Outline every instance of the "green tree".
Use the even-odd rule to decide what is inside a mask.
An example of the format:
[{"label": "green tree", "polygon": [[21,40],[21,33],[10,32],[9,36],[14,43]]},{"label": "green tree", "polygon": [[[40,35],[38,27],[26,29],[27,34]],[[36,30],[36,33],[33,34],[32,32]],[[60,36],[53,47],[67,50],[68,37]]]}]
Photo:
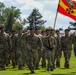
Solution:
[{"label": "green tree", "polygon": [[67,27],[72,30],[76,30],[76,22],[68,22],[70,23],[72,27]]},{"label": "green tree", "polygon": [[5,20],[4,13],[5,6],[3,2],[2,4],[0,1],[0,25],[4,23]]},{"label": "green tree", "polygon": [[19,9],[16,9],[16,7],[11,6],[11,8],[6,8],[5,11],[7,16],[6,23],[6,31],[9,31],[7,30],[11,31],[12,30],[12,26],[17,19],[20,19],[20,15],[21,13]]},{"label": "green tree", "polygon": [[42,20],[42,16],[43,17],[39,12],[39,10],[35,8],[34,10],[33,8],[33,10],[30,15],[29,15],[27,19],[29,23],[30,27],[34,27],[39,26],[39,28],[41,24],[42,25],[47,21]]},{"label": "green tree", "polygon": [[22,27],[23,29],[23,25],[19,22],[18,21],[14,22],[14,24],[12,25],[12,29],[17,31],[19,27]]}]

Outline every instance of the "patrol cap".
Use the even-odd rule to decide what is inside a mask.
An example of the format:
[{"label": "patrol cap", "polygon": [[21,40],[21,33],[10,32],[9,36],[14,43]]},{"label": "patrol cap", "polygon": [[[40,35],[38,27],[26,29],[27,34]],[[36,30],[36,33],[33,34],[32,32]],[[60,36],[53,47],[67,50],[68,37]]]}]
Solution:
[{"label": "patrol cap", "polygon": [[16,31],[14,30],[11,31],[12,33]]},{"label": "patrol cap", "polygon": [[56,30],[56,32],[61,32],[58,30]]},{"label": "patrol cap", "polygon": [[42,30],[41,33],[44,33],[45,31],[46,30]]},{"label": "patrol cap", "polygon": [[37,26],[36,25],[35,30],[39,30],[40,28],[41,27]]},{"label": "patrol cap", "polygon": [[46,29],[46,33],[48,31],[50,31],[50,29]]},{"label": "patrol cap", "polygon": [[0,26],[0,29],[4,28],[4,26]]},{"label": "patrol cap", "polygon": [[18,30],[22,30],[24,28],[18,28]]},{"label": "patrol cap", "polygon": [[65,31],[70,31],[70,29],[65,29]]},{"label": "patrol cap", "polygon": [[29,28],[29,30],[34,30],[36,28]]},{"label": "patrol cap", "polygon": [[54,31],[54,29],[49,30],[52,31]]}]

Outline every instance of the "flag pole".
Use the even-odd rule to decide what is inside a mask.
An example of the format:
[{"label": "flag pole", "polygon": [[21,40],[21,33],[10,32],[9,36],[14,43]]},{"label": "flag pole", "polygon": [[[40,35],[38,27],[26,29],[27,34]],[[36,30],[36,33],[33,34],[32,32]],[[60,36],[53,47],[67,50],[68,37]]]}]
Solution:
[{"label": "flag pole", "polygon": [[[57,10],[56,13],[56,14],[54,22],[54,28],[55,30],[56,23],[58,12]],[[58,5],[60,2],[60,0],[59,0]],[[57,9],[58,11],[58,6]]]},{"label": "flag pole", "polygon": [[56,10],[56,14],[54,24],[54,28],[55,30],[56,23],[58,12]]}]

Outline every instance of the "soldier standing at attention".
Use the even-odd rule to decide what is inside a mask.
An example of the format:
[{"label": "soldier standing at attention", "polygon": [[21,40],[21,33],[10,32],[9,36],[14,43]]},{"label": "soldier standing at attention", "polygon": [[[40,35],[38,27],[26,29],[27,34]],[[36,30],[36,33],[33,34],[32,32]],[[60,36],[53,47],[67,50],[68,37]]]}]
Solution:
[{"label": "soldier standing at attention", "polygon": [[27,65],[29,68],[32,74],[33,72],[34,74],[34,69],[37,67],[38,63],[38,47],[40,50],[40,46],[41,46],[39,37],[35,36],[34,33],[34,28],[30,28],[30,34],[27,35],[26,40],[27,54],[26,52],[27,56],[26,54],[27,58],[26,56],[27,61]]},{"label": "soldier standing at attention", "polygon": [[[45,47],[42,52],[42,68],[46,67],[46,52]],[[46,34],[46,31],[44,30],[40,33],[42,34],[42,38],[41,39],[45,38]]]},{"label": "soldier standing at attention", "polygon": [[56,30],[52,29],[51,28],[50,35],[52,39],[51,39],[53,47],[53,48],[52,52],[51,50],[52,56],[53,67],[55,70],[55,53],[57,44],[55,36],[55,31]]},{"label": "soldier standing at attention", "polygon": [[76,58],[76,29],[73,35],[73,41],[74,47],[73,45],[74,49],[74,54]]},{"label": "soldier standing at attention", "polygon": [[8,49],[7,42],[7,38],[5,34],[4,33],[4,26],[1,26],[0,29],[0,66],[1,70],[5,70],[5,61],[4,63],[5,59],[5,51],[9,50]]},{"label": "soldier standing at attention", "polygon": [[62,36],[61,39],[61,44],[64,55],[65,61],[64,67],[67,68],[69,68],[69,63],[71,55],[72,47],[72,37],[73,36],[69,35],[69,29],[65,29],[65,36]]},{"label": "soldier standing at attention", "polygon": [[12,63],[13,68],[15,68],[17,60],[16,62],[16,50],[14,48],[14,42],[15,34],[15,30],[12,30],[12,33],[10,37],[12,45],[11,51],[11,55]]},{"label": "soldier standing at attention", "polygon": [[[35,36],[39,37],[42,44],[42,38],[41,40],[42,36],[40,33],[40,29],[41,28],[37,27],[35,29]],[[42,56],[42,52],[39,48],[38,53],[38,57],[39,59],[38,64],[36,68],[37,69],[38,69],[39,63]]]},{"label": "soldier standing at attention", "polygon": [[56,63],[56,67],[60,67],[60,59],[62,54],[61,45],[61,38],[60,31],[58,30],[56,30],[56,34],[55,38],[56,38],[57,45],[55,53],[55,57]]},{"label": "soldier standing at attention", "polygon": [[48,62],[47,68],[48,72],[49,70],[53,71],[53,66],[52,55],[53,57],[52,50],[53,50],[52,37],[50,35],[50,30],[48,29],[46,29],[46,34],[45,38],[42,39],[43,44],[46,52],[46,58]]},{"label": "soldier standing at attention", "polygon": [[15,40],[14,44],[14,48],[16,51],[16,55],[18,67],[19,71],[20,70],[23,68],[22,55],[22,50],[23,42],[21,38],[22,38],[23,34],[22,32],[23,32],[22,28],[18,28],[18,33],[15,35],[14,42]]}]

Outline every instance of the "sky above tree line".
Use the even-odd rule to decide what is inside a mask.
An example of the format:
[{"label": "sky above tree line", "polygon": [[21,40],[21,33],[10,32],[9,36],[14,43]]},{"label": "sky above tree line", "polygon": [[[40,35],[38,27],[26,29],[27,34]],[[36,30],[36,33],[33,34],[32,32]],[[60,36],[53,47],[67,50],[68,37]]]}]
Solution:
[{"label": "sky above tree line", "polygon": [[[46,24],[45,22],[45,27],[47,27],[51,26],[53,29],[54,25],[54,22],[56,14],[58,4],[58,0],[0,0],[0,2],[4,3],[5,6],[8,7],[14,6],[19,9],[20,9],[21,13],[21,18],[24,19],[22,18],[27,18],[34,8],[37,8],[42,15],[44,20],[47,20]],[[59,13],[58,13],[57,17],[56,24],[55,28],[57,29],[61,28],[65,29],[69,26],[71,25],[68,23],[72,21],[73,22],[75,21],[70,18],[63,15]]]}]

